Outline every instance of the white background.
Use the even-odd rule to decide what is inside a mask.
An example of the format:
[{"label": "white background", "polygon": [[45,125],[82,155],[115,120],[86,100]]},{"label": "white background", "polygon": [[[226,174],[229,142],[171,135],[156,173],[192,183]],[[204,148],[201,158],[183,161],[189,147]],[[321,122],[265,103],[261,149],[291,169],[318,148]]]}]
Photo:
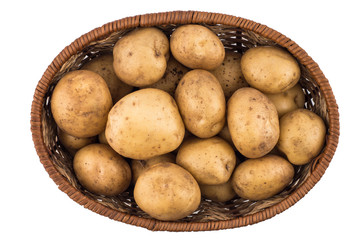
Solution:
[{"label": "white background", "polygon": [[[306,239],[327,238],[360,239],[359,226],[359,169],[360,165],[359,142],[359,78],[358,71],[360,67],[359,54],[359,17],[357,1],[249,1],[229,1],[225,0],[202,4],[195,0],[167,1],[66,1],[2,1],[0,5],[0,39],[1,123],[0,139],[1,143],[0,159],[0,216],[1,220],[0,239],[107,239],[133,238],[162,239],[204,238],[217,239],[235,238],[240,239]],[[222,13],[243,17],[266,25],[288,36],[302,47],[318,64],[329,80],[340,108],[341,136],[336,153],[327,171],[318,184],[302,199],[289,209],[273,218],[257,224],[241,228],[208,232],[182,233],[156,232],[114,221],[83,208],[58,189],[42,166],[34,149],[30,129],[30,109],[35,88],[44,71],[60,51],[81,35],[105,23],[129,16],[173,10],[197,10]]]}]

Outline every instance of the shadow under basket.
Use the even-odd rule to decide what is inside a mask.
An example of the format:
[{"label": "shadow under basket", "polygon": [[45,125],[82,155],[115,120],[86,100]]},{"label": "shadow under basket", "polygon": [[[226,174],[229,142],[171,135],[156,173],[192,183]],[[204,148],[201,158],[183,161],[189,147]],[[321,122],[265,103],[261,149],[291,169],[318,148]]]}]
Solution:
[{"label": "shadow under basket", "polygon": [[[42,164],[49,175],[62,191],[79,204],[97,213],[115,220],[153,230],[180,231],[198,231],[234,228],[256,223],[270,218],[292,206],[304,196],[321,178],[328,166],[335,152],[339,137],[339,115],[336,101],[328,81],[318,66],[307,53],[293,41],[280,33],[264,25],[242,18],[222,14],[191,11],[177,11],[134,16],[108,23],[83,35],[68,46],[58,55],[48,67],[38,83],[34,94],[31,111],[31,129],[35,148]],[[296,167],[295,177],[289,186],[279,194],[271,198],[260,201],[252,201],[236,198],[224,203],[219,203],[203,198],[197,211],[187,217],[177,221],[168,222],[154,219],[145,213],[136,205],[131,189],[116,197],[106,197],[93,194],[83,189],[76,179],[72,166],[72,157],[59,142],[56,129],[56,125],[51,113],[50,104],[52,92],[57,83],[65,73],[78,69],[84,64],[96,56],[111,52],[116,41],[130,31],[138,27],[156,27],[162,30],[169,37],[177,26],[190,23],[203,25],[215,32],[222,41],[227,51],[245,52],[249,48],[264,45],[272,45],[280,47],[286,50],[295,57],[301,67],[301,75],[300,82],[306,97],[305,107],[322,117],[327,127],[326,142],[321,153],[307,165]]]}]

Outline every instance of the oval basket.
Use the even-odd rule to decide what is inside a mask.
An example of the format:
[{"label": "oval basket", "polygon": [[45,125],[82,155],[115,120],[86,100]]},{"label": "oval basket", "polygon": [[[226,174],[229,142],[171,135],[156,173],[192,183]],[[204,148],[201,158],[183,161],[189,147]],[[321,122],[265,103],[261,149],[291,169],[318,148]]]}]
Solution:
[{"label": "oval basket", "polygon": [[[39,158],[45,169],[61,191],[65,192],[68,196],[79,204],[97,213],[115,220],[153,230],[180,231],[199,231],[233,228],[256,223],[270,218],[292,206],[308,192],[321,178],[328,166],[335,152],[338,143],[339,133],[339,117],[338,108],[331,88],[328,81],[318,66],[307,53],[293,41],[280,33],[264,25],[242,18],[222,14],[191,11],[177,11],[134,16],[108,23],[81,36],[59,53],[46,70],[35,89],[31,110],[31,128],[33,140]],[[227,51],[243,52],[252,47],[263,45],[274,45],[284,48],[296,58],[301,68],[300,84],[304,90],[306,98],[305,107],[321,116],[327,124],[326,142],[321,154],[306,165],[297,167],[294,179],[290,185],[279,194],[269,199],[260,201],[250,201],[239,198],[234,199],[225,203],[218,203],[203,198],[198,210],[186,218],[172,222],[155,220],[139,209],[134,200],[131,189],[116,197],[107,197],[95,195],[83,189],[75,177],[72,167],[72,157],[58,141],[56,126],[51,113],[50,107],[51,95],[58,80],[67,72],[78,69],[84,64],[93,58],[104,53],[111,52],[115,42],[133,28],[154,26],[163,30],[168,37],[177,26],[190,23],[204,25],[216,33],[222,41]]]}]

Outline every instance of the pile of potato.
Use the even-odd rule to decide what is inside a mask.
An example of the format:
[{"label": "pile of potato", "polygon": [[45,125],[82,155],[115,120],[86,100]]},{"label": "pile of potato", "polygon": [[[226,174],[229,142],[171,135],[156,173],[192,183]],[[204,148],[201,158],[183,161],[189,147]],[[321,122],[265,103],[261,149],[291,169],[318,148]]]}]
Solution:
[{"label": "pile of potato", "polygon": [[[324,144],[326,131],[324,121],[314,113],[304,108],[304,93],[299,83],[300,69],[296,60],[284,49],[271,46],[260,46],[249,49],[242,55],[236,52],[227,52],[218,36],[209,29],[200,25],[191,24],[177,27],[169,38],[158,28],[137,28],[119,39],[113,49],[113,54],[100,56],[91,60],[80,69],[65,74],[55,87],[51,100],[51,110],[58,127],[60,143],[74,156],[73,165],[76,176],[83,187],[93,193],[106,196],[118,195],[129,189],[139,207],[153,218],[170,221],[186,217],[199,207],[201,197],[221,202],[229,201],[236,196],[251,200],[263,200],[280,193],[294,178],[294,166],[308,163],[319,154]],[[237,154],[245,159],[239,160]]]}]

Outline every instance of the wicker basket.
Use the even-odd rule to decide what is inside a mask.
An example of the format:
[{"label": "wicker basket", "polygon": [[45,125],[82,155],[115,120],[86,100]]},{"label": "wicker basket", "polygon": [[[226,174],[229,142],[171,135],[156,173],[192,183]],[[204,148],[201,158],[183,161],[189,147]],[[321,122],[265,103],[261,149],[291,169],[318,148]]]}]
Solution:
[{"label": "wicker basket", "polygon": [[[49,175],[62,191],[79,204],[97,213],[115,220],[153,230],[182,231],[195,231],[233,228],[256,223],[268,219],[285,210],[294,204],[306,194],[320,179],[329,165],[337,146],[339,135],[339,119],[338,108],[331,88],[327,80],[318,66],[296,43],[278,32],[266,26],[242,18],[221,14],[191,11],[177,11],[153,14],[149,14],[126,18],[106,24],[93,30],[77,39],[63,50],[48,67],[37,85],[34,95],[31,111],[31,129],[35,148],[42,164]],[[306,94],[306,100],[305,107],[321,116],[325,121],[327,125],[326,143],[320,155],[308,164],[297,168],[293,182],[281,193],[269,199],[260,201],[250,201],[239,198],[234,199],[225,203],[219,203],[203,199],[198,210],[186,218],[172,222],[161,221],[153,219],[139,209],[133,198],[132,192],[128,191],[116,197],[107,197],[95,195],[83,189],[76,179],[72,167],[72,158],[58,141],[56,126],[51,113],[50,106],[51,95],[57,82],[65,73],[79,68],[93,58],[107,52],[111,52],[115,42],[129,31],[137,27],[144,27],[155,26],[161,29],[169,36],[178,25],[191,23],[205,25],[214,31],[219,37],[228,51],[234,51],[243,52],[252,47],[262,45],[276,45],[288,50],[299,62],[302,72],[300,83]]]}]

